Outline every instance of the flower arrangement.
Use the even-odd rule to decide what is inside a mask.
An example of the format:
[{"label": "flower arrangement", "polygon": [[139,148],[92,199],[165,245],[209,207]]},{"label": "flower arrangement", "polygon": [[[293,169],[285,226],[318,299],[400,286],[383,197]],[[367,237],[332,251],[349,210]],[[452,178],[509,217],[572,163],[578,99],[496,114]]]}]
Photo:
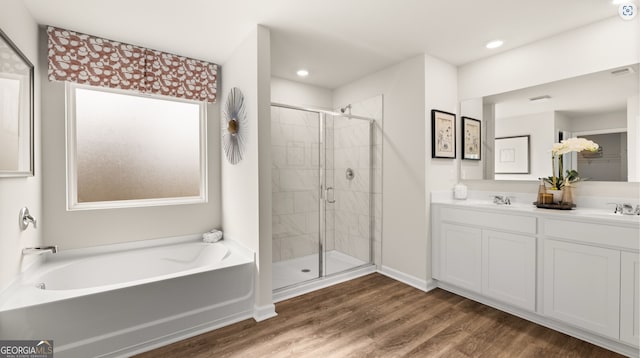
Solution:
[{"label": "flower arrangement", "polygon": [[[594,152],[598,150],[599,146],[598,144],[590,140],[583,138],[569,138],[553,145],[551,150],[552,156],[552,176],[543,179],[544,181],[551,185],[551,190],[559,190],[576,182],[582,180],[576,170],[567,170],[565,175],[563,175],[563,155],[572,152],[590,151]],[[558,174],[556,177],[555,164],[557,159]]]}]

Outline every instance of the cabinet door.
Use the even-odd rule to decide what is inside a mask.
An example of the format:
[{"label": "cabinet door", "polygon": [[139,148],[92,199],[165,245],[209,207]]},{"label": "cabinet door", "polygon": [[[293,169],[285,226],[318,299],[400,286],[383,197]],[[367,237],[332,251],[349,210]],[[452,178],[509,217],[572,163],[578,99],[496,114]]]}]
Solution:
[{"label": "cabinet door", "polygon": [[619,339],[620,263],[620,251],[552,240],[544,240],[544,257],[543,312],[547,316],[614,339]]},{"label": "cabinet door", "polygon": [[536,261],[536,239],[532,237],[505,233],[487,230],[483,230],[482,235],[482,291],[485,295],[531,311],[535,311]]},{"label": "cabinet door", "polygon": [[440,246],[440,252],[441,276],[443,281],[467,289],[480,293],[481,291],[481,244],[482,238],[480,229],[472,228],[444,223],[441,225]]},{"label": "cabinet door", "polygon": [[620,311],[620,339],[625,342],[636,346],[640,346],[640,292],[639,288],[640,284],[640,253],[621,252],[621,295],[620,300],[621,304]]}]

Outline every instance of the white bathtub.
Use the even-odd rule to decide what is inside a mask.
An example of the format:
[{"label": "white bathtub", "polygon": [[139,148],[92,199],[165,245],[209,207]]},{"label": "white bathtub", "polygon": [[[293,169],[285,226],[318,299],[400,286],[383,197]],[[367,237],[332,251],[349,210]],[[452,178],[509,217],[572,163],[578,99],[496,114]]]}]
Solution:
[{"label": "white bathtub", "polygon": [[14,283],[0,294],[0,339],[53,339],[55,357],[121,356],[143,351],[250,317],[253,313],[254,254],[229,240],[213,244],[203,243],[193,236],[170,239],[155,240],[88,249],[65,251],[52,255],[46,254],[44,262],[22,274]]}]

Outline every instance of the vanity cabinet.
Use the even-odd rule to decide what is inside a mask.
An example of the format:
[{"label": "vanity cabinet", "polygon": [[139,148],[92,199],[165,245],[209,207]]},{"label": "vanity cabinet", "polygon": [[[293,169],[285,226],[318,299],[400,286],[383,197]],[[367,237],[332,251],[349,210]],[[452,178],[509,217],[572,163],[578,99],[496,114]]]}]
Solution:
[{"label": "vanity cabinet", "polygon": [[482,256],[482,294],[530,311],[535,311],[536,263],[536,239],[532,237],[483,229]]},{"label": "vanity cabinet", "polygon": [[482,284],[481,266],[482,264],[481,256],[482,248],[482,233],[480,229],[447,223],[443,223],[441,227],[441,280],[475,292],[481,292]]},{"label": "vanity cabinet", "polygon": [[640,221],[634,217],[612,217],[596,212],[582,211],[563,212],[538,210],[531,208],[509,208],[455,203],[447,204],[433,204],[432,209],[432,272],[440,287],[513,313],[525,318],[570,334],[627,355],[637,356],[640,343]]},{"label": "vanity cabinet", "polygon": [[621,280],[620,315],[620,339],[624,342],[637,346],[640,345],[640,257],[639,253],[625,252],[621,252]]},{"label": "vanity cabinet", "polygon": [[[434,246],[439,253],[439,268],[434,270],[434,276],[441,281],[531,311],[535,311],[536,245],[535,237],[497,230],[502,229],[535,232],[535,219],[509,215],[500,215],[496,218],[484,217],[484,213],[457,209],[443,208],[437,215],[442,221],[439,225],[438,241]],[[482,221],[476,221],[479,214]],[[483,227],[474,227],[482,223]]]},{"label": "vanity cabinet", "polygon": [[575,326],[580,327],[611,338],[618,339],[620,326],[620,251],[580,244],[571,243],[549,239],[544,241],[544,257],[543,314]]}]

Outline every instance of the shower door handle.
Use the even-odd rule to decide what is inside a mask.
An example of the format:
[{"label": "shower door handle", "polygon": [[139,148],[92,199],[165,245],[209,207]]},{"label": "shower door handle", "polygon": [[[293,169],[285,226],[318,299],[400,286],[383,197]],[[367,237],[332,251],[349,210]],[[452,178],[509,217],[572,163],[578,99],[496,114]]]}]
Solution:
[{"label": "shower door handle", "polygon": [[[336,202],[335,197],[334,187],[327,187],[325,190],[325,199],[327,202],[332,204]],[[329,192],[331,192],[331,199],[329,199]]]}]

